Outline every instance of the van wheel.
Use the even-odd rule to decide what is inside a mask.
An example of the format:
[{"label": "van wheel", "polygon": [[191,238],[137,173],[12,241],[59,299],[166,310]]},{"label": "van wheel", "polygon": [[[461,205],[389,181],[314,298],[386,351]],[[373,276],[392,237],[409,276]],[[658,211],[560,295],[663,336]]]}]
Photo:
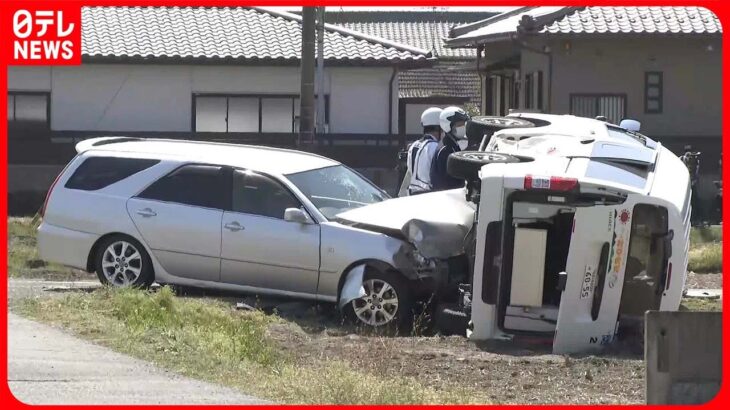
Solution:
[{"label": "van wheel", "polygon": [[99,244],[95,262],[97,276],[102,284],[118,287],[134,287],[147,288],[154,282],[154,275],[151,260],[143,246],[136,240],[126,235],[111,235]]},{"label": "van wheel", "polygon": [[383,272],[373,269],[368,269],[364,274],[363,285],[366,295],[349,303],[346,307],[346,313],[361,327],[378,332],[383,331],[387,333],[402,335],[410,335],[413,329],[414,313],[414,299],[408,281],[395,272]]},{"label": "van wheel", "polygon": [[516,156],[502,153],[481,151],[461,151],[450,154],[447,161],[447,173],[453,177],[460,179],[469,180],[477,178],[478,172],[484,165],[494,163],[516,163],[530,160],[529,158]]},{"label": "van wheel", "polygon": [[495,132],[503,129],[514,128],[530,128],[535,127],[535,123],[516,117],[482,116],[475,116],[468,121],[466,127],[466,134],[470,141],[480,141],[486,135],[490,135]]}]

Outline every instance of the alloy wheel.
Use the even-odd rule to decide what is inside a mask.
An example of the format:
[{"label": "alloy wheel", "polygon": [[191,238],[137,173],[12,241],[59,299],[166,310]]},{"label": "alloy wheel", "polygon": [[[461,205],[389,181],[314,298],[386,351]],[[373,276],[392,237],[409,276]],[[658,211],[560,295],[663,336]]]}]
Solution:
[{"label": "alloy wheel", "polygon": [[398,296],[395,290],[390,284],[383,280],[379,279],[370,279],[363,282],[363,287],[366,295],[358,299],[353,300],[352,304],[355,315],[360,321],[369,326],[378,327],[390,323],[395,317],[398,310]]},{"label": "alloy wheel", "polygon": [[102,259],[102,268],[104,276],[111,285],[121,287],[127,286],[135,284],[142,271],[142,257],[138,249],[131,243],[124,241],[117,241],[108,246],[104,252]]}]

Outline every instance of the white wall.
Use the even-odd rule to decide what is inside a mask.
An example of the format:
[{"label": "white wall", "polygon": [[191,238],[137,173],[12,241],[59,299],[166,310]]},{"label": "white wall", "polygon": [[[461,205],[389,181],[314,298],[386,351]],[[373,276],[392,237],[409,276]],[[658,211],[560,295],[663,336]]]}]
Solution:
[{"label": "white wall", "polygon": [[[51,91],[51,129],[58,130],[106,131],[191,131],[192,93],[271,94],[300,94],[300,73],[298,67],[194,66],[172,65],[116,65],[86,64],[73,67],[9,67],[8,86],[10,90]],[[389,83],[393,72],[392,68],[333,67],[325,70],[325,90],[330,96],[330,133],[363,133],[388,134]],[[393,133],[397,132],[397,110],[398,86],[397,77],[393,83]]]},{"label": "white wall", "polygon": [[[388,124],[389,92],[389,85],[393,72],[392,68],[333,68],[331,75],[331,81],[330,114],[331,118],[330,127],[330,133],[364,133],[387,134],[389,130]],[[393,133],[397,133],[397,108],[398,82],[397,75],[393,82],[394,89],[393,93],[394,97],[392,105],[393,113]]]},{"label": "white wall", "polygon": [[[645,39],[637,38],[624,40],[572,39],[567,49],[566,40],[554,40],[546,44],[542,43],[534,46],[549,45],[553,51],[552,97],[550,103],[551,113],[569,113],[570,93],[627,93],[627,116],[642,121],[642,129],[647,135],[666,136],[720,136],[722,126],[722,64],[721,59],[722,45],[719,39],[676,37],[657,38],[653,36]],[[663,112],[659,114],[645,114],[644,109],[644,71],[663,71]],[[547,86],[550,76],[547,66],[547,58],[528,52],[522,54],[522,73],[543,69],[546,89],[543,95],[548,98]],[[546,111],[549,106],[545,100]]]}]

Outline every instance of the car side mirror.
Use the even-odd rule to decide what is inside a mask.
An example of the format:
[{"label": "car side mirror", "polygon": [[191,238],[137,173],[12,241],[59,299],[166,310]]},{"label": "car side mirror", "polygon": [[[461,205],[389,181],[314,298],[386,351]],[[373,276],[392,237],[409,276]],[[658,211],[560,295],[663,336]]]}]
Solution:
[{"label": "car side mirror", "polygon": [[297,208],[286,208],[284,215],[284,220],[290,222],[294,222],[302,224],[312,224],[313,222],[311,218],[303,209]]}]

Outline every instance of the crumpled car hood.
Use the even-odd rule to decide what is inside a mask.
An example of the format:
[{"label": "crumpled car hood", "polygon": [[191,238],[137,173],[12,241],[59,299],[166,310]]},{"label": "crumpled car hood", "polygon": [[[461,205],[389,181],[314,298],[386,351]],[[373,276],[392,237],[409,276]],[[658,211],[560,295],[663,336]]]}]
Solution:
[{"label": "crumpled car hood", "polygon": [[476,207],[465,199],[464,189],[451,190],[391,199],[338,214],[337,218],[343,223],[397,237],[413,244],[424,257],[442,259],[464,253],[464,240],[473,224]]}]

